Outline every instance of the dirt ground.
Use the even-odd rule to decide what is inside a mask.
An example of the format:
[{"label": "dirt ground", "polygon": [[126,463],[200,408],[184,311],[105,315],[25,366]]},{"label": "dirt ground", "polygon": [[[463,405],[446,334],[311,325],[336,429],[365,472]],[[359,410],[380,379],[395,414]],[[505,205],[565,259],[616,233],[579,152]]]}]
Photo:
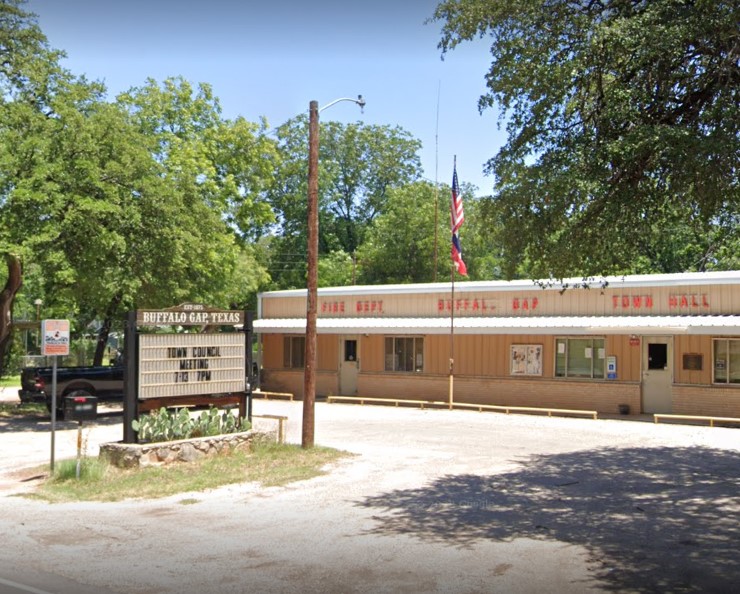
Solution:
[{"label": "dirt ground", "polygon": [[[740,583],[740,429],[666,424],[618,419],[598,420],[317,403],[316,408],[316,443],[357,453],[335,465],[327,475],[274,489],[245,484],[154,500],[131,500],[120,503],[49,504],[28,498],[36,480],[27,468],[50,461],[49,420],[0,422],[0,593],[35,592],[215,593],[248,592],[730,592]],[[94,456],[100,443],[122,439],[121,415],[109,414],[83,430],[88,453]],[[302,403],[255,400],[253,413],[288,415],[288,441],[300,443]],[[60,422],[56,436],[56,459],[75,456],[77,424]]]}]

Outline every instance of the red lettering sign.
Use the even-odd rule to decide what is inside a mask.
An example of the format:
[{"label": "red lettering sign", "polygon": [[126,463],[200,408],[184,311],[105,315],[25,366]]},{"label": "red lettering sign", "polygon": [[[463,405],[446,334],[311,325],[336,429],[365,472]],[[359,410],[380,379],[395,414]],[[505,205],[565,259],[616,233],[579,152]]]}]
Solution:
[{"label": "red lettering sign", "polygon": [[519,310],[519,309],[528,311],[536,309],[539,302],[538,297],[528,298],[518,298],[516,297],[512,299],[512,309],[515,310]]},{"label": "red lettering sign", "polygon": [[345,313],[345,305],[344,301],[334,301],[332,302],[322,302],[320,309],[321,313]]},{"label": "red lettering sign", "polygon": [[695,293],[690,294],[670,294],[668,298],[668,304],[670,308],[678,308],[682,309],[687,308],[706,308],[710,307],[708,296],[706,293],[699,294]]},{"label": "red lettering sign", "polygon": [[358,301],[356,304],[356,313],[383,313],[383,300],[367,300],[365,301]]},{"label": "red lettering sign", "polygon": [[649,309],[653,307],[653,300],[651,295],[623,295],[621,296],[612,296],[613,309],[621,308],[622,309]]},{"label": "red lettering sign", "polygon": [[[473,298],[460,298],[454,300],[454,307],[456,312],[479,312],[481,313],[496,309],[494,305],[485,299]],[[438,312],[451,311],[453,306],[453,301],[450,299],[438,299],[437,306]],[[378,303],[382,305],[382,301]]]}]

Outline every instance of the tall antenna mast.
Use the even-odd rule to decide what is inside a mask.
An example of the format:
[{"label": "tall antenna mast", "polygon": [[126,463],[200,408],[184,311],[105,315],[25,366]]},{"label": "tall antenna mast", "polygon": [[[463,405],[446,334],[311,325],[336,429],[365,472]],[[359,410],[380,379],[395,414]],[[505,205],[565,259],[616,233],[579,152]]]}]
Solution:
[{"label": "tall antenna mast", "polygon": [[437,283],[438,244],[438,191],[439,187],[438,180],[438,141],[439,119],[440,96],[441,86],[441,81],[438,81],[438,90],[436,116],[435,139],[435,207],[434,230],[434,264],[433,281]]}]

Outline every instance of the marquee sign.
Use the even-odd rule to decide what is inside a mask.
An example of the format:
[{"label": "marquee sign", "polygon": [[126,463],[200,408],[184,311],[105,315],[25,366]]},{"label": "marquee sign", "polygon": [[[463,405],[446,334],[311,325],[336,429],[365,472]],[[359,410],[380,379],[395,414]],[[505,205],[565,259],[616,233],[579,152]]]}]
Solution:
[{"label": "marquee sign", "polygon": [[215,334],[190,333],[186,334],[140,334],[139,353],[139,399],[241,392],[245,390],[246,377],[245,358],[245,342],[243,333],[234,332]]},{"label": "marquee sign", "polygon": [[[124,375],[124,443],[135,443],[138,439],[132,425],[139,413],[161,408],[197,405],[212,405],[220,408],[238,404],[240,417],[251,417],[250,379],[253,313],[248,311],[216,309],[199,304],[186,303],[168,309],[131,311],[127,314],[124,359],[127,363]],[[200,326],[200,331],[182,331],[181,327]],[[225,325],[239,328],[218,330]]]}]

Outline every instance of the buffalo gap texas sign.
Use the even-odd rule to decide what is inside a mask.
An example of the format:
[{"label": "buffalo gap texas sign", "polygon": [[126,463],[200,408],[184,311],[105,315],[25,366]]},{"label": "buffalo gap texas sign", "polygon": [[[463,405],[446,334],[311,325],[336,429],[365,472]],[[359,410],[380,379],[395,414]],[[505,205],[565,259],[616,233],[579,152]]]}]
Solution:
[{"label": "buffalo gap texas sign", "polygon": [[[159,333],[139,335],[138,378],[138,396],[140,400],[243,392],[246,388],[246,347],[244,334],[240,332],[205,332],[201,333]],[[137,310],[136,315],[137,326],[216,326],[244,324],[244,312],[240,311],[209,309],[197,304],[187,304],[168,310]]]}]

